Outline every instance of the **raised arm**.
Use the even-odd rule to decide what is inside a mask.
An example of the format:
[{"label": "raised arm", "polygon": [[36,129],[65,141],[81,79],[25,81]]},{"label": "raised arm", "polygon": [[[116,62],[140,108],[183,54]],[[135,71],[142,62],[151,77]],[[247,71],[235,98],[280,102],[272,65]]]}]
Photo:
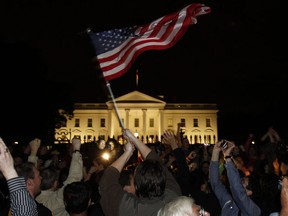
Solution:
[{"label": "raised arm", "polygon": [[78,138],[74,137],[72,140],[73,151],[71,163],[70,165],[68,177],[64,183],[64,185],[71,183],[75,181],[81,181],[83,177],[83,162],[82,155],[80,151],[81,145],[81,140]]},{"label": "raised arm", "polygon": [[9,150],[6,145],[2,139],[1,137],[0,139],[0,171],[2,171],[2,173],[7,181],[13,178],[19,177],[14,167],[14,163],[13,158]]},{"label": "raised arm", "polygon": [[259,216],[261,215],[261,211],[260,209],[247,194],[245,189],[241,181],[241,179],[238,171],[230,156],[231,156],[232,149],[235,147],[235,144],[231,142],[227,141],[227,148],[223,149],[222,150],[226,158],[226,162],[225,166],[227,171],[227,174],[230,185],[231,192],[234,200],[243,215],[248,215]]},{"label": "raised arm", "polygon": [[18,175],[14,167],[13,157],[11,155],[8,148],[7,147],[1,137],[0,139],[0,170],[4,176],[7,181],[8,186],[10,195],[10,202],[11,212],[13,216],[18,216],[27,215],[36,216],[38,215],[37,208],[36,204],[34,200],[30,195],[26,187],[24,177],[18,177]]},{"label": "raised arm", "polygon": [[37,153],[41,143],[41,140],[37,138],[36,138],[32,140],[31,140],[29,144],[31,151],[29,156],[28,159],[29,162],[33,162],[35,165],[35,167],[38,167],[38,158]]},{"label": "raised arm", "polygon": [[135,137],[133,133],[128,129],[124,129],[123,132],[124,138],[133,144],[139,151],[143,159],[145,159],[147,156],[151,151],[151,149],[141,141]]},{"label": "raised arm", "polygon": [[175,135],[174,134],[172,130],[165,130],[163,134],[163,142],[166,144],[170,145],[172,149],[173,150],[174,150],[181,147],[181,140],[179,140],[179,138]]},{"label": "raised arm", "polygon": [[[233,201],[232,197],[223,183],[221,182],[219,174],[219,158],[221,150],[221,145],[225,141],[220,141],[215,144],[213,148],[212,155],[210,163],[209,172],[210,181],[212,189],[217,197],[222,208],[223,209],[228,207],[229,206],[235,205]],[[236,206],[235,209],[239,209]]]},{"label": "raised arm", "polygon": [[281,137],[280,136],[276,130],[274,128],[270,127],[269,130],[269,137],[271,142],[273,143],[277,143],[281,141]]},{"label": "raised arm", "polygon": [[134,147],[131,143],[132,142],[127,142],[124,147],[124,153],[109,166],[111,166],[115,167],[119,172],[120,173],[128,161],[131,157],[133,155]]},{"label": "raised arm", "polygon": [[105,215],[109,216],[112,215],[118,215],[118,211],[121,200],[125,193],[121,186],[119,182],[120,173],[132,155],[134,150],[134,146],[129,141],[125,144],[124,153],[109,166],[105,169],[103,176],[101,178],[99,185],[99,190],[101,197],[101,198],[100,202]]},{"label": "raised arm", "polygon": [[184,152],[181,148],[181,139],[174,134],[172,130],[165,130],[163,134],[163,142],[166,144],[170,145],[173,151],[174,157],[175,155],[177,165],[178,167],[178,171],[177,180],[180,186],[183,195],[191,195],[192,191],[192,186],[190,180],[189,169]]},{"label": "raised arm", "polygon": [[267,133],[262,136],[261,141],[264,142],[269,136],[269,141],[272,143],[276,143],[280,141],[281,141],[281,139],[279,135],[275,129],[273,129],[272,125],[270,128],[269,126]]}]

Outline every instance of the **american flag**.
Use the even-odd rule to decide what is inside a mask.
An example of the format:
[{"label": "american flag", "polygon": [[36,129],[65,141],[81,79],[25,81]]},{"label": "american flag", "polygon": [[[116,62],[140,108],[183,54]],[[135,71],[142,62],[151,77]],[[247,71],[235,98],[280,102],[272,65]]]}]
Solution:
[{"label": "american flag", "polygon": [[107,81],[114,79],[122,75],[128,71],[137,57],[143,52],[149,50],[161,50],[169,48],[176,44],[186,31],[190,25],[198,23],[196,17],[211,12],[210,8],[200,3],[194,3],[185,7],[179,11],[162,17],[146,25],[122,28],[105,31],[97,33],[89,32],[90,37],[95,49],[96,57],[105,79]]}]

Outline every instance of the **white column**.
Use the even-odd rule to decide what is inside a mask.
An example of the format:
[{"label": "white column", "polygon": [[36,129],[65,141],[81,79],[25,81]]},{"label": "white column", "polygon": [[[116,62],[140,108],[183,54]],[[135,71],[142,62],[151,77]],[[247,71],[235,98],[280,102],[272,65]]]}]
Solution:
[{"label": "white column", "polygon": [[124,127],[129,128],[130,128],[129,125],[129,115],[130,109],[125,109],[125,123],[123,124],[127,125]]},{"label": "white column", "polygon": [[164,128],[164,110],[162,109],[159,110],[160,113],[159,118],[159,122],[158,135],[160,142],[161,140],[161,136],[163,132]]},{"label": "white column", "polygon": [[147,118],[146,120],[147,116],[146,113],[147,115],[147,109],[142,109],[143,115],[143,133],[144,139],[145,139],[147,131]]}]

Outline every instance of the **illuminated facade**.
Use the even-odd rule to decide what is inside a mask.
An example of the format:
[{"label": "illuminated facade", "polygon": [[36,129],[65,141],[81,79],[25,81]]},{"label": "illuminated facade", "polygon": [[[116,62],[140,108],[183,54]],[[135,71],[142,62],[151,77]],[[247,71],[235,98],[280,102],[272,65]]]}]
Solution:
[{"label": "illuminated facade", "polygon": [[[150,96],[138,91],[133,91],[115,99],[118,113],[125,128],[129,128],[135,135],[145,143],[153,143],[160,140],[164,130],[169,129],[176,131],[178,123],[182,122],[184,126],[182,130],[189,140],[190,144],[199,143],[215,144],[218,139],[217,116],[218,110],[216,104],[180,103],[167,103],[164,101]],[[69,142],[73,136],[77,136],[81,138],[82,142],[92,142],[101,138],[106,140],[110,137],[114,137],[121,142],[122,129],[115,110],[112,100],[105,103],[75,103],[74,118],[67,121],[66,127],[62,127],[55,130],[55,143]]]}]

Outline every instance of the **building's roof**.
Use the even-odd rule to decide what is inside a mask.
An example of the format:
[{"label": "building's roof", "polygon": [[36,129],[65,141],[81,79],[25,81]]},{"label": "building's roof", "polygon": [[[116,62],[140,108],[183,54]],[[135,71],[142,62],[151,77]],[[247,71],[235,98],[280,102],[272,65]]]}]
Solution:
[{"label": "building's roof", "polygon": [[113,103],[115,102],[119,107],[127,107],[125,106],[133,107],[133,106],[137,107],[141,105],[141,107],[161,107],[164,109],[172,109],[176,110],[179,109],[184,110],[182,109],[207,110],[217,110],[217,105],[213,103],[166,103],[163,99],[161,100],[157,98],[143,93],[139,91],[135,90],[135,91],[130,92],[114,99],[114,101],[110,100],[105,103],[75,103],[74,108],[77,109],[104,109],[111,108],[113,107]]}]

